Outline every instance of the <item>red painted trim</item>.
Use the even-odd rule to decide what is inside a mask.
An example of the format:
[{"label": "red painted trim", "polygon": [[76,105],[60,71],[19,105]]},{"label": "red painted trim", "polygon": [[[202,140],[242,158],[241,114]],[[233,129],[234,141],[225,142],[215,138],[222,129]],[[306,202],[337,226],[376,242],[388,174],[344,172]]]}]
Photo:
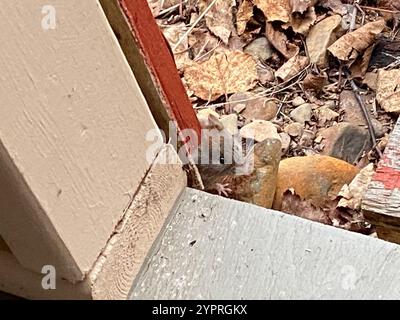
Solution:
[{"label": "red painted trim", "polygon": [[196,131],[198,137],[200,137],[200,125],[179,75],[175,63],[162,34],[153,16],[146,0],[119,0],[120,5],[124,12],[133,31],[133,35],[138,43],[143,56],[147,65],[158,85],[169,110],[167,110],[176,122],[180,130],[188,129],[192,129]]},{"label": "red painted trim", "polygon": [[389,190],[393,190],[397,188],[400,189],[400,171],[393,168],[387,167],[378,167],[378,168],[373,178],[373,181],[377,181],[383,183],[385,189]]}]

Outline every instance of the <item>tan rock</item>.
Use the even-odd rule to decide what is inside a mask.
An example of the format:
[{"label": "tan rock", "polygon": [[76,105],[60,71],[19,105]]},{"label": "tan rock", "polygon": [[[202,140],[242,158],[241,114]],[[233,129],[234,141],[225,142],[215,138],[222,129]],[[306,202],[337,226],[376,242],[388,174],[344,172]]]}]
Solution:
[{"label": "tan rock", "polygon": [[257,143],[269,138],[274,139],[281,141],[281,139],[274,124],[272,122],[261,120],[256,120],[241,128],[240,134],[243,138],[250,139],[254,139]]},{"label": "tan rock", "polygon": [[289,124],[284,128],[284,132],[285,132],[291,136],[293,137],[297,137],[302,135],[304,128],[304,127],[302,124],[294,122],[294,123]]},{"label": "tan rock", "polygon": [[225,115],[221,117],[221,120],[220,120],[224,127],[230,134],[235,135],[238,133],[238,116],[235,114],[228,114],[230,115]]},{"label": "tan rock", "polygon": [[286,190],[293,189],[295,193],[305,200],[309,200],[314,206],[323,206],[327,199],[335,198],[344,185],[350,183],[360,170],[356,167],[344,161],[327,156],[323,156],[315,155],[316,156],[295,157],[282,160],[279,165],[278,178],[273,207],[273,208],[280,211],[282,204],[282,197]]},{"label": "tan rock", "polygon": [[278,106],[275,100],[268,99],[264,98],[260,98],[251,100],[247,103],[246,108],[242,113],[245,118],[249,120],[266,120],[264,121],[272,120],[276,115],[278,110]]}]

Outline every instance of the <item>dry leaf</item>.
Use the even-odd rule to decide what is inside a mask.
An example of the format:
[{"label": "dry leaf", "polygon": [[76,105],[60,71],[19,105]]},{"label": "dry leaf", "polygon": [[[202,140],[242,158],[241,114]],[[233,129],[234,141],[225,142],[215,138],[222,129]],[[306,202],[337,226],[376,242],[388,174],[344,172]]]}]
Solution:
[{"label": "dry leaf", "polygon": [[314,6],[318,1],[319,0],[290,0],[290,4],[292,9],[292,13],[295,12],[303,13],[309,8]]},{"label": "dry leaf", "polygon": [[266,26],[266,37],[275,48],[277,50],[287,59],[289,59],[295,56],[299,53],[299,48],[295,45],[291,43],[289,43],[287,38],[285,34],[281,31],[275,28],[271,23],[267,23]]},{"label": "dry leaf", "polygon": [[[169,25],[162,28],[163,34],[172,48],[185,33],[187,29],[186,24],[182,22],[178,24]],[[186,64],[190,63],[191,61],[189,57],[188,46],[188,41],[187,36],[179,45],[176,49],[174,55],[176,65],[178,70],[182,71]]]},{"label": "dry leaf", "polygon": [[314,26],[311,29],[306,39],[306,43],[308,50],[310,58],[310,62],[316,64],[321,67],[325,67],[327,63],[327,49],[336,39],[334,31],[338,28],[340,24],[342,19],[339,15],[333,15],[319,22]]},{"label": "dry leaf", "polygon": [[276,77],[282,79],[284,82],[297,74],[301,71],[308,65],[309,61],[307,57],[299,55],[296,55],[296,56],[290,59],[277,70],[275,74]]},{"label": "dry leaf", "polygon": [[[211,32],[222,40],[226,44],[228,44],[230,36],[234,30],[232,11],[232,7],[236,4],[234,0],[218,0],[208,12],[205,17],[207,27],[208,27]],[[201,0],[199,4],[200,11],[203,12],[212,2],[212,0]]]},{"label": "dry leaf", "polygon": [[246,28],[247,22],[250,20],[253,15],[253,5],[250,0],[244,0],[241,4],[238,9],[237,16],[237,29],[238,35],[242,35],[244,32]]},{"label": "dry leaf", "polygon": [[220,40],[209,32],[205,32],[201,30],[193,30],[189,36],[188,42],[191,49],[195,58],[194,60],[203,57],[200,61],[206,60],[210,57],[211,53],[207,55],[208,52],[213,51],[219,46]]},{"label": "dry leaf", "polygon": [[362,169],[349,185],[346,184],[339,193],[338,196],[342,197],[338,204],[338,207],[342,207],[349,208],[355,210],[360,210],[361,206],[362,198],[366,191],[374,173],[374,164],[370,163],[369,165]]},{"label": "dry leaf", "polygon": [[351,79],[358,78],[363,78],[365,75],[368,69],[374,47],[374,44],[372,45],[366,49],[362,56],[359,56],[350,67],[351,75]]},{"label": "dry leaf", "polygon": [[252,0],[255,5],[263,12],[268,21],[276,21],[289,22],[290,18],[291,10],[289,0]]},{"label": "dry leaf", "polygon": [[343,1],[339,0],[320,0],[319,3],[322,7],[332,10],[334,13],[338,14],[343,15],[347,13],[346,5],[341,2]]},{"label": "dry leaf", "polygon": [[365,75],[364,79],[363,79],[362,83],[367,85],[368,87],[374,91],[378,90],[377,89],[377,85],[378,73],[374,72],[367,72]]},{"label": "dry leaf", "polygon": [[303,82],[303,86],[305,90],[312,90],[316,92],[321,92],[323,88],[327,83],[328,78],[326,74],[327,73],[320,74],[318,75],[314,75],[310,73],[306,77]]},{"label": "dry leaf", "polygon": [[295,193],[294,190],[288,190],[283,194],[282,201],[282,207],[280,211],[293,215],[306,219],[322,223],[332,225],[330,217],[329,219],[329,214],[322,209],[315,206],[308,200],[301,200],[300,196]]},{"label": "dry leaf", "polygon": [[315,13],[315,9],[312,7],[310,7],[305,14],[299,15],[301,14],[292,14],[290,18],[290,22],[283,25],[283,28],[288,29],[286,28],[291,27],[294,32],[302,34],[307,34],[310,28],[314,23],[315,22],[317,17]]},{"label": "dry leaf", "polygon": [[356,30],[350,33],[346,34],[340,38],[329,47],[328,50],[330,52],[337,58],[344,61],[348,61],[354,59],[366,49],[373,44],[377,35],[382,32],[386,25],[385,20],[381,19],[374,22],[368,23]]},{"label": "dry leaf", "polygon": [[201,63],[193,63],[185,69],[184,76],[189,88],[197,96],[204,100],[208,100],[212,101],[223,95],[238,92],[244,92],[254,87],[257,79],[257,70],[256,63],[250,55],[239,51],[232,51],[234,52],[218,53],[214,54],[209,60]]},{"label": "dry leaf", "polygon": [[378,102],[385,111],[390,112],[400,113],[400,69],[386,70],[381,69],[378,71],[377,88],[376,97]]}]

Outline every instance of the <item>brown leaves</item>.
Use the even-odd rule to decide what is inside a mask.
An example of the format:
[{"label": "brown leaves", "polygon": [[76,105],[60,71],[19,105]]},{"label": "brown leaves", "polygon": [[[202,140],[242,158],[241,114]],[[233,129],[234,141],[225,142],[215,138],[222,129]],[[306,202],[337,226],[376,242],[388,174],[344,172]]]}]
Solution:
[{"label": "brown leaves", "polygon": [[299,55],[296,55],[290,59],[277,70],[275,74],[276,77],[282,79],[284,82],[297,74],[301,71],[308,65],[309,61],[307,57]]},{"label": "brown leaves", "polygon": [[263,11],[264,14],[268,21],[273,22],[271,21],[276,21],[289,22],[290,18],[291,10],[289,0],[253,0],[253,2],[259,9]]},{"label": "brown leaves", "polygon": [[316,20],[317,16],[316,16],[314,7],[310,7],[306,12],[306,13],[301,15],[299,14],[292,14],[290,18],[290,22],[287,23],[283,25],[283,28],[287,29],[285,28],[291,27],[294,32],[302,34],[307,34],[310,28],[314,23]]},{"label": "brown leaves", "polygon": [[303,13],[309,8],[314,6],[318,1],[319,0],[290,0],[290,4],[292,9],[292,12],[296,12]]},{"label": "brown leaves", "polygon": [[244,32],[246,28],[247,23],[251,18],[253,15],[253,4],[249,1],[251,0],[244,0],[239,7],[237,14],[237,29],[238,35],[242,35]]},{"label": "brown leaves", "polygon": [[400,69],[386,70],[381,69],[378,73],[377,86],[377,93],[376,98],[380,105],[388,112],[393,112],[400,113]]},{"label": "brown leaves", "polygon": [[184,76],[190,90],[197,96],[204,100],[208,100],[213,101],[221,96],[236,92],[244,92],[254,87],[257,79],[257,72],[256,63],[250,55],[239,51],[232,51],[234,52],[218,53],[214,54],[209,60],[202,63],[193,63],[185,69]]},{"label": "brown leaves", "polygon": [[377,35],[382,32],[386,25],[385,20],[381,19],[376,21],[368,23],[356,30],[343,36],[331,45],[328,49],[334,56],[340,60],[346,61],[353,60],[367,48],[372,45]]},{"label": "brown leaves", "polygon": [[[228,44],[229,39],[234,29],[232,12],[232,8],[235,4],[235,0],[218,0],[209,11],[206,15],[206,24],[209,29],[212,33],[218,37],[226,44]],[[212,0],[200,0],[200,8],[202,12],[212,3]]]},{"label": "brown leaves", "polygon": [[327,49],[336,39],[335,31],[341,23],[341,17],[338,15],[333,15],[322,20],[312,27],[306,39],[306,42],[309,53],[311,63],[315,63],[321,67],[325,67],[327,63]]},{"label": "brown leaves", "polygon": [[299,47],[293,44],[288,42],[287,36],[283,32],[276,28],[270,23],[266,23],[266,36],[267,38],[275,48],[277,50],[287,59],[289,59],[295,56],[299,53]]}]

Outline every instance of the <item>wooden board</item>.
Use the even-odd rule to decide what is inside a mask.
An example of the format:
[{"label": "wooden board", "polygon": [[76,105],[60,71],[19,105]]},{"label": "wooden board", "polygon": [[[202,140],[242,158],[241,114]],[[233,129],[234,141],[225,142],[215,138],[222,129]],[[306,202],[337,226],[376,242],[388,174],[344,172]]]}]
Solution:
[{"label": "wooden board", "polygon": [[387,240],[400,243],[400,119],[399,119],[391,135],[383,156],[374,175],[366,193],[363,199],[362,206],[365,217],[378,228],[378,235]]},{"label": "wooden board", "polygon": [[146,132],[157,127],[133,74],[97,0],[55,0],[51,2],[56,12],[56,28],[48,30],[42,28],[42,7],[50,3],[44,0],[16,0],[11,2],[4,2],[0,7],[1,44],[0,53],[0,233],[20,263],[28,269],[39,272],[44,264],[55,265],[59,276],[74,281],[82,280],[92,268],[123,215],[131,194],[135,192],[150,166],[151,162],[146,159],[146,152],[152,142],[145,139]]},{"label": "wooden board", "polygon": [[400,247],[395,244],[328,226],[275,211],[211,195],[191,189],[187,189],[170,222],[152,251],[147,264],[143,266],[141,273],[134,285],[132,292],[132,299],[400,299]]},{"label": "wooden board", "polygon": [[167,44],[148,6],[147,0],[100,0],[111,25],[115,33],[144,94],[159,127],[164,130],[167,138],[169,134],[169,121],[173,119],[180,130],[193,129],[200,136],[200,126],[194,110],[179,76],[175,63]]},{"label": "wooden board", "polygon": [[[56,290],[43,290],[41,283],[43,275],[33,272],[22,267],[10,252],[0,250],[0,291],[5,291],[29,299],[127,299],[133,282],[147,256],[149,251],[186,184],[186,177],[175,151],[172,146],[165,146],[160,153],[134,197],[131,204],[107,243],[106,247],[97,260],[85,280],[74,284],[64,280],[58,279],[56,283]],[[164,158],[172,159],[175,164],[165,164]]]}]

